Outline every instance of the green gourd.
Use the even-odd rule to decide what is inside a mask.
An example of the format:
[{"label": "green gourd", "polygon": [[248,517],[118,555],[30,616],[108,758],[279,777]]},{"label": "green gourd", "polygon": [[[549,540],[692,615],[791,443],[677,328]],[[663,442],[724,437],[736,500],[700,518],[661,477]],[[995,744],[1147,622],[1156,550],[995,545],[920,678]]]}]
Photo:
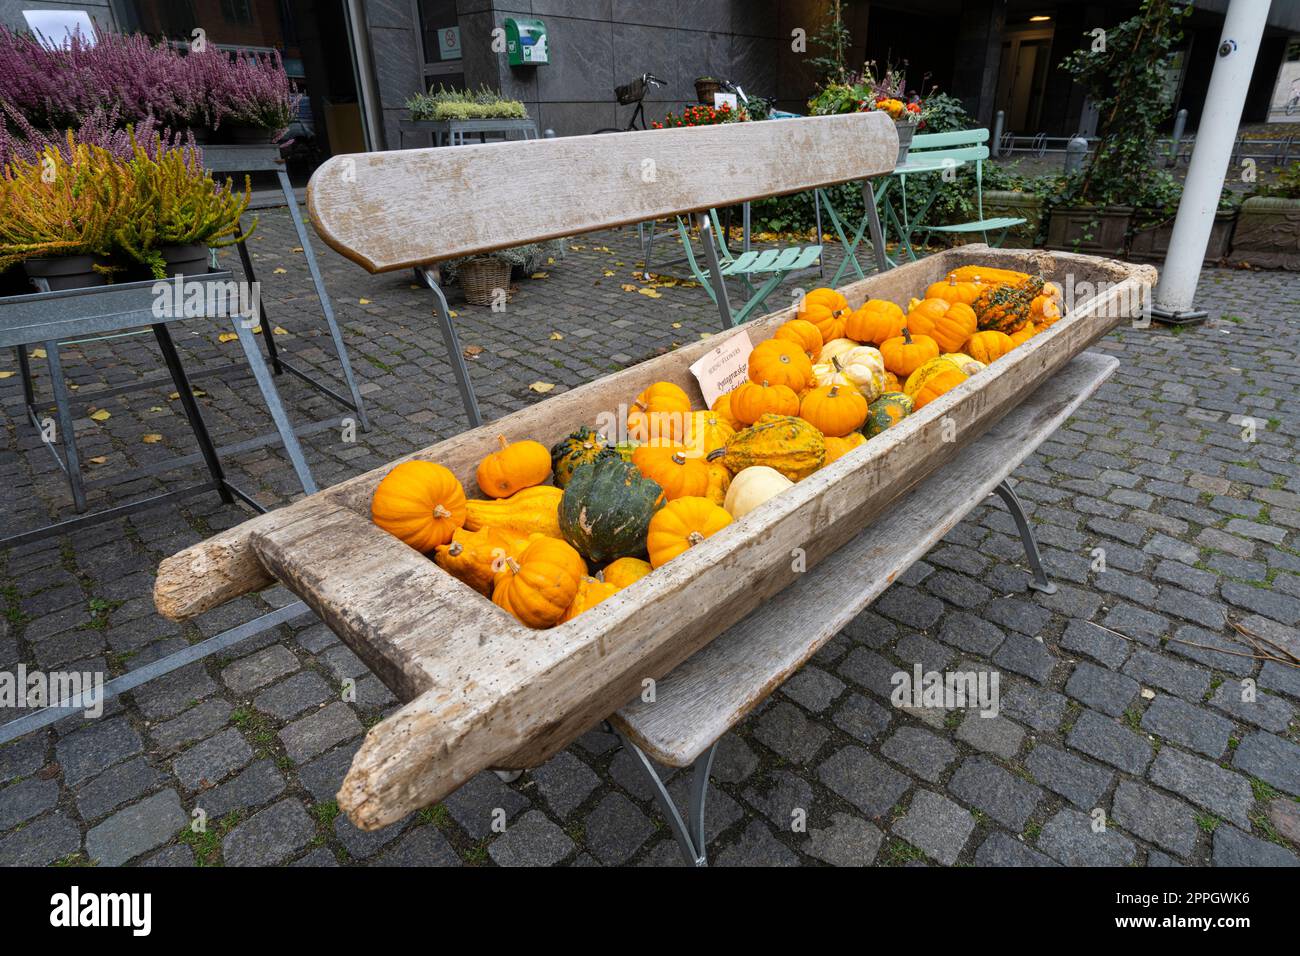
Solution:
[{"label": "green gourd", "polygon": [[659,484],[642,476],[636,466],[617,458],[603,458],[582,464],[573,471],[564,490],[559,510],[561,535],[595,566],[624,557],[644,557],[646,553],[646,537],[650,519],[663,504],[662,489]]},{"label": "green gourd", "polygon": [[605,458],[618,458],[617,453],[602,434],[584,425],[551,447],[551,456],[554,485],[562,489],[566,486],[573,472],[579,465]]},{"label": "green gourd", "polygon": [[869,437],[874,437],[896,424],[913,411],[915,402],[903,392],[886,392],[869,405],[867,420],[862,431]]}]

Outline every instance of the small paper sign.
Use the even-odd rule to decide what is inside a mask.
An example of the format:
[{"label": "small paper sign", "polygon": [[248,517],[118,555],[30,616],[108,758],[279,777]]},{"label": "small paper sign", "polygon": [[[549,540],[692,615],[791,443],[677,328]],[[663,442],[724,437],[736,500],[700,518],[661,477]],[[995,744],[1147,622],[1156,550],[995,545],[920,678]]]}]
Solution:
[{"label": "small paper sign", "polygon": [[726,105],[735,111],[738,107],[738,97],[736,93],[730,93],[714,92],[714,106],[716,110]]},{"label": "small paper sign", "polygon": [[742,384],[748,376],[748,361],[752,346],[746,332],[740,332],[710,351],[690,366],[690,370],[697,379],[707,406],[712,407],[717,398]]}]

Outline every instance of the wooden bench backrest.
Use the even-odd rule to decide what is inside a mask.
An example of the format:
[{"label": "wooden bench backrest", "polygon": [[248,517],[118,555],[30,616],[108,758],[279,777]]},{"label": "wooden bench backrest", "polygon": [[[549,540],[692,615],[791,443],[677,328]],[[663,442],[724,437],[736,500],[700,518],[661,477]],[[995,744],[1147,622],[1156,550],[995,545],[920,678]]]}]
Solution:
[{"label": "wooden bench backrest", "polygon": [[882,175],[894,167],[898,142],[892,121],[879,112],[825,117],[335,156],[316,170],[308,186],[307,207],[318,233],[333,248],[372,272],[382,272],[544,240]]}]

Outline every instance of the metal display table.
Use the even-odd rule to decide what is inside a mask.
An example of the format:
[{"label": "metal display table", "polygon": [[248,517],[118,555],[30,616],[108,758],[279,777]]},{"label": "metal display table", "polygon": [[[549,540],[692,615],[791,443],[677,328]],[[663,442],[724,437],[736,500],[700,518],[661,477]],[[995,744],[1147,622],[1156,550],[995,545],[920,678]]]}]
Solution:
[{"label": "metal display table", "polygon": [[426,134],[431,136],[433,147],[466,145],[467,137],[484,144],[490,140],[539,139],[535,122],[530,119],[472,119],[470,120],[434,121],[407,120],[399,123],[399,149],[405,149],[404,141],[407,134]]},{"label": "metal display table", "polygon": [[[263,336],[274,373],[288,372],[342,405],[356,412],[362,429],[368,431],[369,424],[363,401],[354,377],[347,350],[315,257],[279,147],[269,143],[265,145],[215,145],[202,147],[204,168],[215,176],[270,172],[276,175],[325,317],[348,394],[343,395],[291,364],[279,354],[272,334]],[[251,254],[242,240],[236,246],[249,282],[257,281]],[[277,203],[263,202],[249,208],[270,208]],[[262,319],[269,324],[269,319],[263,307]]]},{"label": "metal display table", "polygon": [[[53,432],[45,442],[69,482],[76,510],[84,513],[87,503],[72,409],[73,400],[66,383],[59,351],[62,344],[148,329],[153,331],[211,480],[204,484],[179,489],[1,539],[0,545],[11,547],[132,513],[171,499],[215,489],[226,504],[238,498],[260,512],[266,510],[227,479],[167,327],[170,322],[191,317],[159,308],[158,282],[148,281],[0,298],[0,348],[14,347],[20,364],[25,405],[29,419],[43,436]],[[294,430],[256,343],[251,324],[236,313],[226,317],[238,337],[248,363],[304,491],[311,494],[317,489]],[[38,412],[26,347],[38,345],[44,347],[56,412],[51,424]],[[186,284],[203,283],[205,302],[221,301],[236,284],[231,273],[222,271],[187,277]],[[75,396],[78,404],[159,385],[157,378]],[[165,461],[131,474],[132,478],[162,473],[187,462]]]}]

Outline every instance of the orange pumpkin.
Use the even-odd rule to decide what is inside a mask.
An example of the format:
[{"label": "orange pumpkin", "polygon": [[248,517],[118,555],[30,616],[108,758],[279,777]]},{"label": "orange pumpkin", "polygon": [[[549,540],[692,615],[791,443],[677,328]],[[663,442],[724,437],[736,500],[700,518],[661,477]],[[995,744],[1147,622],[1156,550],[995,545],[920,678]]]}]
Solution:
[{"label": "orange pumpkin", "polygon": [[651,567],[658,568],[731,523],[732,517],[725,509],[702,497],[691,496],[671,501],[658,511],[650,521],[646,541]]},{"label": "orange pumpkin", "polygon": [[691,412],[686,419],[683,439],[682,443],[689,458],[703,458],[715,450],[724,447],[727,441],[737,430],[723,419],[721,415],[713,411]]},{"label": "orange pumpkin", "polygon": [[517,491],[543,483],[551,474],[551,459],[549,450],[539,442],[528,440],[509,443],[504,435],[498,435],[499,449],[488,455],[480,462],[476,474],[477,483],[484,494],[494,498],[508,497]]},{"label": "orange pumpkin", "polygon": [[983,283],[979,281],[959,281],[955,275],[950,274],[946,278],[927,287],[925,294],[926,299],[935,298],[970,305],[978,295],[981,290]]},{"label": "orange pumpkin", "polygon": [[733,416],[742,428],[755,423],[763,414],[770,413],[783,416],[797,415],[800,403],[798,394],[786,385],[773,385],[766,381],[757,383],[751,382],[744,383],[731,393],[730,408]]},{"label": "orange pumpkin", "polygon": [[887,371],[885,377],[885,381],[882,394],[893,392],[901,392],[902,388],[901,383],[897,375],[891,371]]},{"label": "orange pumpkin", "polygon": [[735,390],[720,395],[711,406],[711,411],[716,413],[729,425],[736,431],[745,426],[736,418],[731,408],[731,400]]},{"label": "orange pumpkin", "polygon": [[823,467],[829,465],[857,447],[865,443],[867,439],[861,432],[854,432],[844,437],[827,437],[825,441],[826,447],[826,455]]},{"label": "orange pumpkin", "polygon": [[948,359],[938,358],[927,362],[912,373],[905,384],[905,394],[913,400],[914,408],[918,410],[962,383],[969,377],[956,363]]},{"label": "orange pumpkin", "polygon": [[797,311],[797,317],[810,322],[816,326],[824,343],[844,335],[844,327],[849,311],[848,302],[841,293],[829,288],[817,288],[806,293]]},{"label": "orange pumpkin", "polygon": [[1042,330],[1032,322],[1027,322],[1023,327],[1010,335],[1011,339],[1016,346],[1021,345],[1037,334]]},{"label": "orange pumpkin", "polygon": [[906,322],[905,314],[897,304],[887,300],[877,299],[869,299],[860,308],[849,315],[845,324],[845,336],[860,343],[872,343],[877,345],[889,338],[898,336]]},{"label": "orange pumpkin", "polygon": [[1056,296],[1044,293],[1034,298],[1031,303],[1031,321],[1035,324],[1041,326],[1049,326],[1061,318],[1061,312],[1059,294],[1059,289]]},{"label": "orange pumpkin", "polygon": [[975,312],[969,305],[938,298],[929,298],[914,304],[907,316],[906,325],[913,333],[930,336],[939,345],[941,352],[956,352],[970,336],[978,330],[978,322]]},{"label": "orange pumpkin", "polygon": [[813,379],[812,362],[800,347],[788,340],[770,339],[760,343],[751,351],[748,362],[749,380],[755,383],[767,382],[772,385],[785,385],[797,392],[806,388]]},{"label": "orange pumpkin", "polygon": [[841,437],[859,429],[866,420],[868,412],[868,400],[858,389],[839,385],[831,385],[812,389],[802,401],[799,415],[826,436]]},{"label": "orange pumpkin", "polygon": [[1011,336],[995,330],[977,332],[968,338],[961,351],[977,361],[988,364],[1009,353],[1016,345]]},{"label": "orange pumpkin", "polygon": [[561,623],[571,620],[617,592],[620,588],[611,583],[588,576],[583,578],[579,585],[577,592],[561,619]]},{"label": "orange pumpkin", "polygon": [[803,350],[810,360],[815,362],[824,342],[820,332],[815,324],[803,319],[792,319],[782,324],[773,335],[774,338],[787,340],[793,342]]},{"label": "orange pumpkin", "polygon": [[620,589],[625,588],[651,572],[652,566],[645,560],[633,557],[624,557],[615,560],[605,567],[602,573],[604,581]]},{"label": "orange pumpkin", "polygon": [[709,471],[707,463],[701,459],[688,457],[688,450],[683,446],[663,446],[641,445],[632,452],[632,462],[645,478],[652,480],[662,488],[665,500],[671,501],[684,496],[704,496],[709,487]]},{"label": "orange pumpkin", "polygon": [[467,509],[463,487],[450,470],[441,465],[426,461],[412,460],[397,465],[381,480],[372,497],[371,512],[373,522],[418,551],[429,552],[439,545],[449,543],[453,538],[454,532],[465,524]]},{"label": "orange pumpkin", "polygon": [[518,556],[529,543],[530,537],[520,535],[507,528],[486,527],[472,532],[462,528],[455,530],[451,543],[437,546],[434,550],[434,561],[444,570],[486,596],[490,596],[498,562],[503,561],[505,556]]},{"label": "orange pumpkin", "polygon": [[627,421],[628,438],[635,441],[680,442],[684,417],[690,412],[691,404],[689,396],[682,388],[671,382],[661,381],[651,385],[637,396],[628,412]]},{"label": "orange pumpkin", "polygon": [[560,622],[577,594],[581,582],[587,573],[585,562],[577,550],[562,540],[537,535],[517,557],[508,556],[503,559],[501,570],[495,576],[492,596],[493,602],[507,611],[528,627],[536,629],[551,627]]},{"label": "orange pumpkin", "polygon": [[881,344],[880,349],[887,370],[904,379],[927,361],[938,356],[940,352],[937,342],[925,334],[912,335],[910,329],[906,327],[902,331],[902,335],[887,340]]}]

